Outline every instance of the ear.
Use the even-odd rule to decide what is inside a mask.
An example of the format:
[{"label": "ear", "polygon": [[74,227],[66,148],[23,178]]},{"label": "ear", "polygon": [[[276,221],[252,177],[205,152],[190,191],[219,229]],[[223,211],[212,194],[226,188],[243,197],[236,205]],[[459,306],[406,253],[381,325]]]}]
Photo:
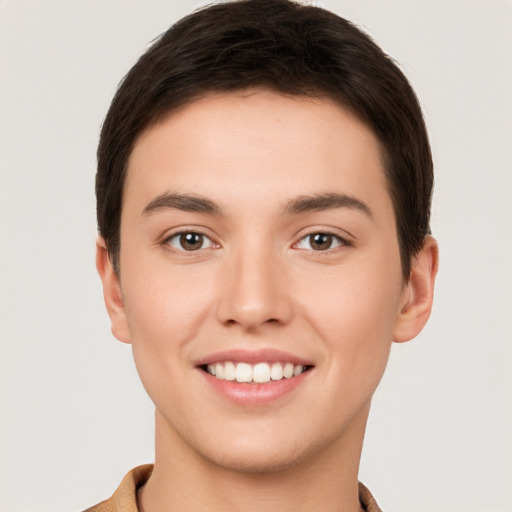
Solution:
[{"label": "ear", "polygon": [[111,330],[113,335],[120,341],[127,343],[131,343],[131,336],[128,327],[127,319],[120,283],[118,277],[113,268],[105,242],[102,237],[98,237],[96,245],[96,267],[102,281],[104,300],[111,322]]},{"label": "ear", "polygon": [[422,248],[412,261],[412,266],[409,280],[404,287],[400,310],[395,323],[393,334],[393,340],[396,342],[404,342],[410,340],[418,335],[425,325],[430,315],[432,307],[434,286],[436,276],[438,268],[438,247],[437,243],[433,237],[428,236]]}]

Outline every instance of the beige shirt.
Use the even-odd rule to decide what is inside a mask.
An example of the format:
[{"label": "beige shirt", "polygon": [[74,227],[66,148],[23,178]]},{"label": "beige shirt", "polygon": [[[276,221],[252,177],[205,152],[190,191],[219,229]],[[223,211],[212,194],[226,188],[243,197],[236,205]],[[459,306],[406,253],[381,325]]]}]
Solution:
[{"label": "beige shirt", "polygon": [[[152,463],[135,468],[126,475],[112,497],[88,509],[83,512],[138,512],[136,499],[137,495],[137,489],[146,483],[152,473],[153,467]],[[361,483],[359,483],[359,498],[362,506],[366,512],[382,512],[369,490]]]}]

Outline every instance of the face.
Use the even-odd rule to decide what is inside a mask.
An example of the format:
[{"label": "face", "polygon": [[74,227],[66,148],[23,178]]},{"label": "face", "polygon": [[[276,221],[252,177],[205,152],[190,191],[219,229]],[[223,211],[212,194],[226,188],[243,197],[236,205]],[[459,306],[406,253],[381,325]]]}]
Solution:
[{"label": "face", "polygon": [[287,467],[337,449],[363,433],[370,400],[384,370],[392,341],[399,331],[412,291],[402,278],[393,207],[386,186],[379,143],[371,131],[347,111],[331,101],[286,97],[267,90],[209,96],[174,112],[140,137],[130,158],[122,210],[119,297],[117,306],[110,306],[114,334],[123,341],[131,342],[137,367],[146,390],[156,405],[158,435],[216,465],[248,471]]}]

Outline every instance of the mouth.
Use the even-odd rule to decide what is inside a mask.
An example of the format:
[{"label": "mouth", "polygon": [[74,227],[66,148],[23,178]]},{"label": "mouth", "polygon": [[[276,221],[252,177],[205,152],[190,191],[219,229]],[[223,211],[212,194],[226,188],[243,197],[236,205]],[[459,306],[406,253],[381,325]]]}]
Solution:
[{"label": "mouth", "polygon": [[258,362],[254,364],[246,362],[236,362],[227,360],[214,363],[201,365],[201,369],[218,380],[224,380],[239,383],[258,384],[262,384],[289,379],[300,376],[311,369],[312,365],[295,364],[292,362]]},{"label": "mouth", "polygon": [[273,403],[287,396],[292,396],[296,390],[303,389],[315,366],[310,358],[306,359],[294,353],[270,348],[257,350],[233,349],[216,352],[205,356],[201,359],[195,361],[195,366],[203,376],[210,389],[217,395],[239,406],[245,407],[262,406]]}]

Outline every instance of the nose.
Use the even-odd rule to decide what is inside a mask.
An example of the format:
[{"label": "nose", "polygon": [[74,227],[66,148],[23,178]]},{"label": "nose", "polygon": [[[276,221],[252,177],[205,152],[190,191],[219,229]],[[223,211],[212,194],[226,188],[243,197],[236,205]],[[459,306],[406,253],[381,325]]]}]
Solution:
[{"label": "nose", "polygon": [[226,260],[219,285],[219,298],[217,310],[218,319],[222,324],[230,326],[236,325],[246,332],[254,332],[270,325],[285,325],[290,321],[292,314],[292,305],[285,266],[278,256],[267,250],[253,249],[248,248]]}]

